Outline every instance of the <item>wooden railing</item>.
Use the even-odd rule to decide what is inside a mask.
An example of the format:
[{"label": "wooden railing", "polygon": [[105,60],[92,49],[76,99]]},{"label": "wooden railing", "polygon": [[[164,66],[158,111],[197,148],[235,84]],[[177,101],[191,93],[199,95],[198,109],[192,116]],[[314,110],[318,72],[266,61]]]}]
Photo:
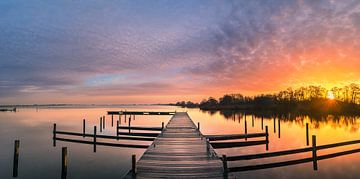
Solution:
[{"label": "wooden railing", "polygon": [[[224,169],[224,173],[227,174],[227,172],[236,172],[254,170],[264,169],[287,166],[305,163],[312,162],[313,164],[313,169],[316,170],[318,169],[317,161],[336,157],[344,155],[352,154],[353,153],[360,152],[360,149],[353,149],[324,155],[318,156],[316,151],[327,149],[348,145],[359,144],[360,140],[356,140],[336,143],[332,144],[328,144],[319,146],[316,145],[316,137],[314,134],[312,137],[312,147],[308,147],[304,148],[288,150],[272,152],[268,153],[264,153],[245,155],[233,156],[229,156],[223,155],[221,158],[223,162]],[[249,160],[274,157],[290,155],[295,154],[304,153],[306,152],[310,152],[312,153],[311,157],[304,158],[277,162],[261,164],[252,165],[236,167],[232,167],[228,168],[227,162],[232,161]]]}]

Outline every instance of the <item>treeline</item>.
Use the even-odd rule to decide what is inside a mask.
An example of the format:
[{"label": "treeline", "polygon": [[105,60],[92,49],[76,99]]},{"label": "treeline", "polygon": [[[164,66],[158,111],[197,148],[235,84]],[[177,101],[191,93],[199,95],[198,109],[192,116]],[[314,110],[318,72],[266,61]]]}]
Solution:
[{"label": "treeline", "polygon": [[360,113],[360,86],[357,84],[351,84],[341,88],[335,87],[330,90],[326,90],[324,87],[318,86],[301,87],[297,89],[289,88],[274,94],[264,94],[253,96],[246,96],[239,94],[227,94],[218,99],[211,97],[203,100],[199,103],[194,103],[190,101],[186,102],[185,101],[179,102],[173,105],[185,107],[198,107],[204,110],[270,110],[278,112],[290,112],[297,111],[295,112],[337,114],[346,113]]}]

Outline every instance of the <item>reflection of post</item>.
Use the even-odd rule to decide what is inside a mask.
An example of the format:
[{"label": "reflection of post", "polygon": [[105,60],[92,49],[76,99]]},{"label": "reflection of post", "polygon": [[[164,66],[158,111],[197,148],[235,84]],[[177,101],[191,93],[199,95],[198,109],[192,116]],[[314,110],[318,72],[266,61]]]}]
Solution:
[{"label": "reflection of post", "polygon": [[310,124],[306,123],[306,144],[308,147],[309,143],[309,125]]},{"label": "reflection of post", "polygon": [[270,149],[269,148],[269,139],[268,126],[265,126],[266,140],[266,150]]},{"label": "reflection of post", "polygon": [[252,115],[252,127],[254,127],[254,115]]},{"label": "reflection of post", "polygon": [[238,123],[240,123],[240,119],[241,113],[239,113],[238,118]]},{"label": "reflection of post", "polygon": [[135,120],[135,113],[133,116],[133,120]]},{"label": "reflection of post", "polygon": [[55,148],[56,144],[56,123],[54,123],[53,126],[53,145]]},{"label": "reflection of post", "polygon": [[66,179],[67,175],[67,165],[68,161],[67,156],[67,147],[62,147],[62,166],[61,179]]},{"label": "reflection of post", "polygon": [[261,118],[261,127],[262,131],[264,126],[263,125],[263,115]]},{"label": "reflection of post", "polygon": [[[93,152],[96,152],[96,136],[97,128],[98,127],[94,126],[94,130],[93,141]],[[101,130],[101,127],[100,128]]]},{"label": "reflection of post", "polygon": [[17,177],[18,175],[18,168],[19,152],[19,146],[20,142],[19,140],[15,140],[14,149],[13,167],[13,177]]},{"label": "reflection of post", "polygon": [[276,133],[276,117],[274,117],[274,133]]},{"label": "reflection of post", "polygon": [[247,140],[247,120],[245,118],[245,127],[244,125],[245,129],[245,140]]},{"label": "reflection of post", "polygon": [[278,120],[278,138],[280,138],[280,130],[281,132],[280,127],[280,117]]},{"label": "reflection of post", "polygon": [[85,119],[83,119],[83,137],[85,137]]},{"label": "reflection of post", "polygon": [[314,135],[312,135],[312,151],[313,165],[313,169],[316,170],[318,169],[317,164],[317,158],[316,143],[316,136]]}]

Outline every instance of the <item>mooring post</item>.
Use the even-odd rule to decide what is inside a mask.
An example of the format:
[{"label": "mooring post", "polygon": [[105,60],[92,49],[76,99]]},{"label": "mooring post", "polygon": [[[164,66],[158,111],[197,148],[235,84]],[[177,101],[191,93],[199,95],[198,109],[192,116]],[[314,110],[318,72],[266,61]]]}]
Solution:
[{"label": "mooring post", "polygon": [[206,148],[208,154],[210,150],[210,142],[208,138],[206,140]]},{"label": "mooring post", "polygon": [[[96,138],[97,128],[98,127],[94,126],[94,130],[93,141],[93,152],[96,152]],[[100,127],[100,129],[101,129],[101,128]]]},{"label": "mooring post", "polygon": [[245,139],[247,142],[247,120],[245,118],[245,126],[244,124],[245,130]]},{"label": "mooring post", "polygon": [[278,120],[278,138],[280,138],[281,129],[280,128],[280,117]]},{"label": "mooring post", "polygon": [[102,124],[103,126],[102,118],[101,116],[100,119],[100,132],[102,132],[102,127],[103,129]]},{"label": "mooring post", "polygon": [[162,122],[162,130],[164,130],[164,122]]},{"label": "mooring post", "polygon": [[264,128],[263,123],[263,115],[261,118],[261,127],[263,131],[263,126]]},{"label": "mooring post", "polygon": [[117,121],[116,128],[115,127],[116,131],[117,140],[119,140],[118,136],[119,136],[118,130],[119,126],[119,121]]},{"label": "mooring post", "polygon": [[306,144],[308,147],[309,143],[309,125],[310,124],[306,123]]},{"label": "mooring post", "polygon": [[111,121],[111,125],[113,128],[113,122],[114,118],[113,120],[113,114],[111,115],[111,119],[112,123]]},{"label": "mooring post", "polygon": [[83,119],[83,137],[85,137],[85,127],[86,123],[85,119]]},{"label": "mooring post", "polygon": [[315,171],[318,170],[317,161],[317,156],[316,141],[316,136],[314,135],[312,135],[312,152],[313,164],[313,168]]},{"label": "mooring post", "polygon": [[200,130],[200,122],[198,122],[198,124],[197,129]]},{"label": "mooring post", "polygon": [[252,127],[254,127],[254,115],[252,115]]},{"label": "mooring post", "polygon": [[67,165],[68,161],[67,154],[67,147],[62,147],[62,166],[61,179],[66,179],[67,175]]},{"label": "mooring post", "polygon": [[224,172],[224,177],[227,178],[228,174],[227,159],[226,155],[222,155],[223,168]]},{"label": "mooring post", "polygon": [[119,112],[119,118],[118,119],[120,125],[121,123],[121,114]]},{"label": "mooring post", "polygon": [[129,132],[130,134],[131,132],[131,117],[130,115],[129,120],[128,126]]},{"label": "mooring post", "polygon": [[54,123],[53,126],[53,145],[55,148],[56,144],[56,123]]},{"label": "mooring post", "polygon": [[132,173],[134,177],[136,174],[136,155],[132,155]]},{"label": "mooring post", "polygon": [[276,117],[274,117],[274,133],[276,133]]},{"label": "mooring post", "polygon": [[269,139],[268,126],[265,126],[266,140],[266,149],[268,152],[269,146]]},{"label": "mooring post", "polygon": [[104,115],[103,118],[103,129],[105,129],[105,123],[106,125],[105,117]]},{"label": "mooring post", "polygon": [[14,151],[13,166],[13,177],[17,177],[18,175],[18,169],[19,153],[19,148],[20,142],[19,140],[15,140],[14,147]]}]

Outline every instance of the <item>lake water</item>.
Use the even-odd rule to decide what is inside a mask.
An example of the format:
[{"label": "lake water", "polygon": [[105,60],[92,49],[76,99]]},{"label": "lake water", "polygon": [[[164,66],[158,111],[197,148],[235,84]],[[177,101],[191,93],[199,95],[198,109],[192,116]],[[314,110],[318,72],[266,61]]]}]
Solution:
[{"label": "lake water", "polygon": [[[108,106],[103,107],[33,108],[19,108],[19,112],[0,112],[0,178],[12,178],[14,140],[20,139],[19,178],[59,178],[61,171],[61,147],[68,147],[68,178],[114,178],[123,176],[131,167],[131,155],[136,154],[138,159],[146,149],[135,149],[101,146],[97,146],[97,152],[93,153],[93,146],[84,144],[57,141],[57,146],[53,147],[52,135],[53,123],[57,123],[57,130],[67,131],[82,132],[82,118],[86,119],[86,131],[92,133],[94,124],[99,127],[99,118],[111,110],[144,111],[187,111],[195,123],[200,122],[203,135],[212,134],[244,134],[244,116],[225,117],[218,112],[212,113],[201,111],[197,109],[187,109],[171,106]],[[299,117],[294,119],[281,119],[281,136],[278,138],[278,119],[276,119],[276,132],[274,132],[274,119],[264,118],[264,126],[269,126],[269,151],[275,151],[300,148],[306,147],[305,125],[308,121],[310,128],[310,144],[312,135],[317,135],[317,145],[360,139],[360,118],[331,117],[321,120],[317,120],[307,117]],[[311,163],[290,166],[271,169],[232,173],[236,177],[260,178],[358,178],[360,171],[360,153],[356,153],[331,159],[318,161],[318,171],[313,171]],[[226,154],[228,156],[266,152],[265,145],[225,149],[216,149],[218,155]],[[135,126],[154,126],[161,127],[162,122],[167,123],[171,116],[137,116],[131,123]],[[286,160],[298,158],[311,157],[311,152],[298,155],[293,155],[282,157],[234,162],[229,162],[229,167]],[[248,133],[262,132],[260,118],[255,118],[253,128],[251,116],[247,114]],[[351,149],[359,148],[360,145],[352,145],[318,152],[318,155]],[[111,126],[111,117],[106,115],[106,129],[100,134],[115,135],[115,128]],[[134,144],[149,144],[152,142],[144,142],[117,140],[115,142]]]}]

